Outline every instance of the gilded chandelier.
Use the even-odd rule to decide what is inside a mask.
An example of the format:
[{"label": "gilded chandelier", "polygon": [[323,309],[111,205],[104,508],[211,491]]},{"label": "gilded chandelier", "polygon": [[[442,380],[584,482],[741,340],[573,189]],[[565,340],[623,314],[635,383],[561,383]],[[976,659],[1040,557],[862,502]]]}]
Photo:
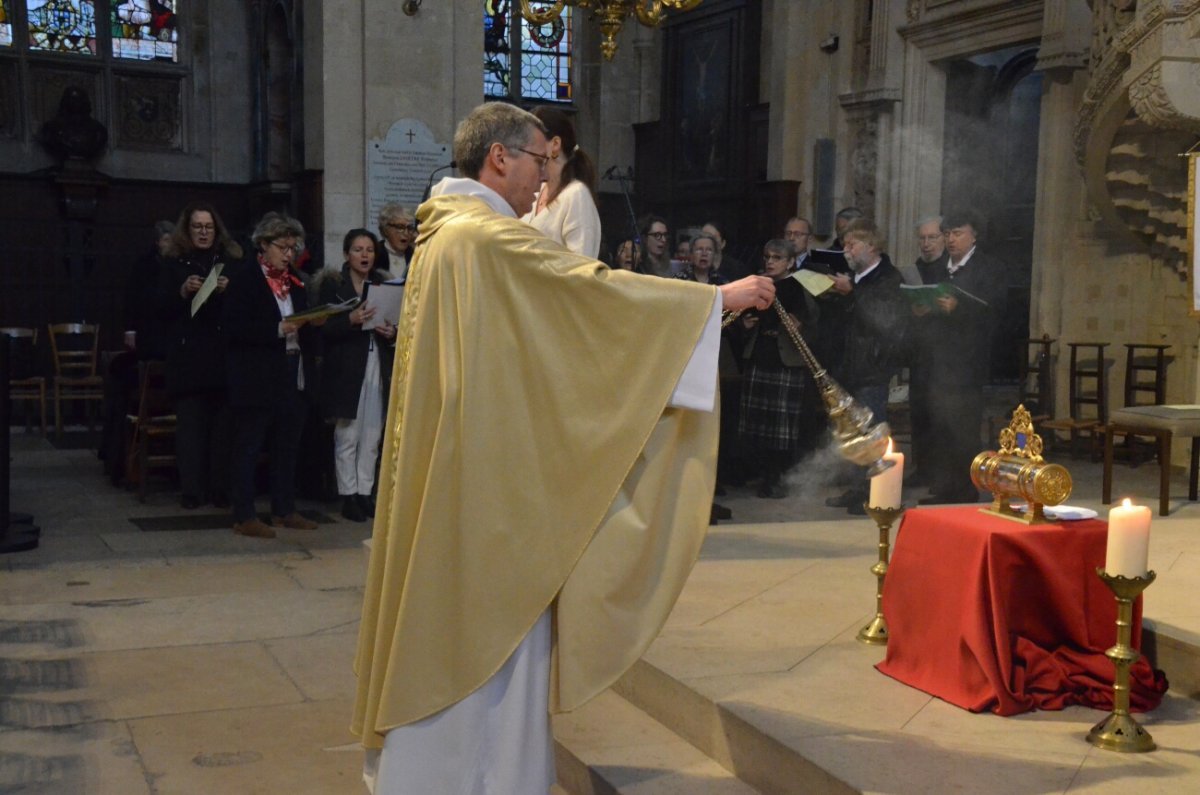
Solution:
[{"label": "gilded chandelier", "polygon": [[529,0],[521,0],[521,12],[523,17],[533,24],[546,25],[561,15],[564,6],[572,6],[593,10],[593,14],[599,21],[602,37],[601,49],[605,60],[612,60],[617,48],[616,36],[622,28],[625,18],[634,15],[641,24],[655,28],[666,18],[666,10],[685,11],[698,7],[703,0],[555,0],[540,11],[534,10]]}]

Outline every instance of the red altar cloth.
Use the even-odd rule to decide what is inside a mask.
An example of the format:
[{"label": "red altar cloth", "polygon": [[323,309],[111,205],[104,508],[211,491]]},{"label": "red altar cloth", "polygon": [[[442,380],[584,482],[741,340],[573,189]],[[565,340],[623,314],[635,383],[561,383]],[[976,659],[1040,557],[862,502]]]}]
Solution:
[{"label": "red altar cloth", "polygon": [[[1116,600],[1095,572],[1105,561],[1107,523],[1099,519],[1030,526],[978,511],[978,506],[908,510],[902,518],[885,581],[882,609],[889,628],[887,655],[876,668],[887,675],[975,713],[987,710],[1006,716],[1034,709],[1059,709],[1076,704],[1111,710],[1114,665],[1103,653],[1116,643]],[[1168,686],[1165,676],[1141,656],[1131,668],[1131,710],[1144,711],[1156,708]],[[1134,604],[1133,646],[1141,648],[1141,598]]]}]

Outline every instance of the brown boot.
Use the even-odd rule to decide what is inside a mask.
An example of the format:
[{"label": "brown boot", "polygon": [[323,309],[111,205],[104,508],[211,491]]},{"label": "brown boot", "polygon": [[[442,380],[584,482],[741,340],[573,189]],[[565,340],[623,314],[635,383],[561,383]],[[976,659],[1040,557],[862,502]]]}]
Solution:
[{"label": "brown boot", "polygon": [[301,530],[312,530],[318,528],[318,523],[308,519],[295,512],[294,512],[285,517],[271,516],[271,526],[278,527]]},{"label": "brown boot", "polygon": [[234,533],[250,537],[265,538],[275,538],[277,533],[271,528],[256,517],[251,519],[233,523]]}]

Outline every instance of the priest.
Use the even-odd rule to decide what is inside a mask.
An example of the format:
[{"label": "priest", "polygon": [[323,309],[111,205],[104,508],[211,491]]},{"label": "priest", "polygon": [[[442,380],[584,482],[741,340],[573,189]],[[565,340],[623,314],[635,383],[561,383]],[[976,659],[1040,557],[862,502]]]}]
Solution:
[{"label": "priest", "polygon": [[663,624],[698,553],[707,523],[714,479],[717,421],[714,412],[720,310],[770,306],[774,294],[770,281],[756,275],[720,288],[614,270],[568,250],[516,219],[530,209],[548,160],[546,132],[538,118],[509,104],[489,103],[478,107],[458,126],[453,143],[461,178],[444,179],[418,211],[419,231],[398,338],[370,559],[355,663],[358,685],[352,728],[368,750],[366,780],[375,793],[546,793],[554,779],[549,713],[576,708],[614,682],[644,651]]}]

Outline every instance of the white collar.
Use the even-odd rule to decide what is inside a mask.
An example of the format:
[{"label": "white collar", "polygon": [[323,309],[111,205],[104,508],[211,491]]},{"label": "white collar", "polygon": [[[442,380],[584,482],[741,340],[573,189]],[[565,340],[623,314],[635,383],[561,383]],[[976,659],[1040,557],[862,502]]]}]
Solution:
[{"label": "white collar", "polygon": [[955,263],[949,257],[947,263],[947,268],[950,274],[952,274],[966,265],[975,251],[977,246],[972,246],[972,247],[959,262]]},{"label": "white collar", "polygon": [[464,177],[444,177],[431,189],[431,197],[446,195],[468,195],[480,198],[488,204],[495,212],[513,218],[517,218],[515,211],[503,197],[491,188],[476,180]]},{"label": "white collar", "polygon": [[864,278],[879,266],[882,261],[882,257],[873,264],[861,272],[856,272],[854,276],[854,283],[857,284]]}]

